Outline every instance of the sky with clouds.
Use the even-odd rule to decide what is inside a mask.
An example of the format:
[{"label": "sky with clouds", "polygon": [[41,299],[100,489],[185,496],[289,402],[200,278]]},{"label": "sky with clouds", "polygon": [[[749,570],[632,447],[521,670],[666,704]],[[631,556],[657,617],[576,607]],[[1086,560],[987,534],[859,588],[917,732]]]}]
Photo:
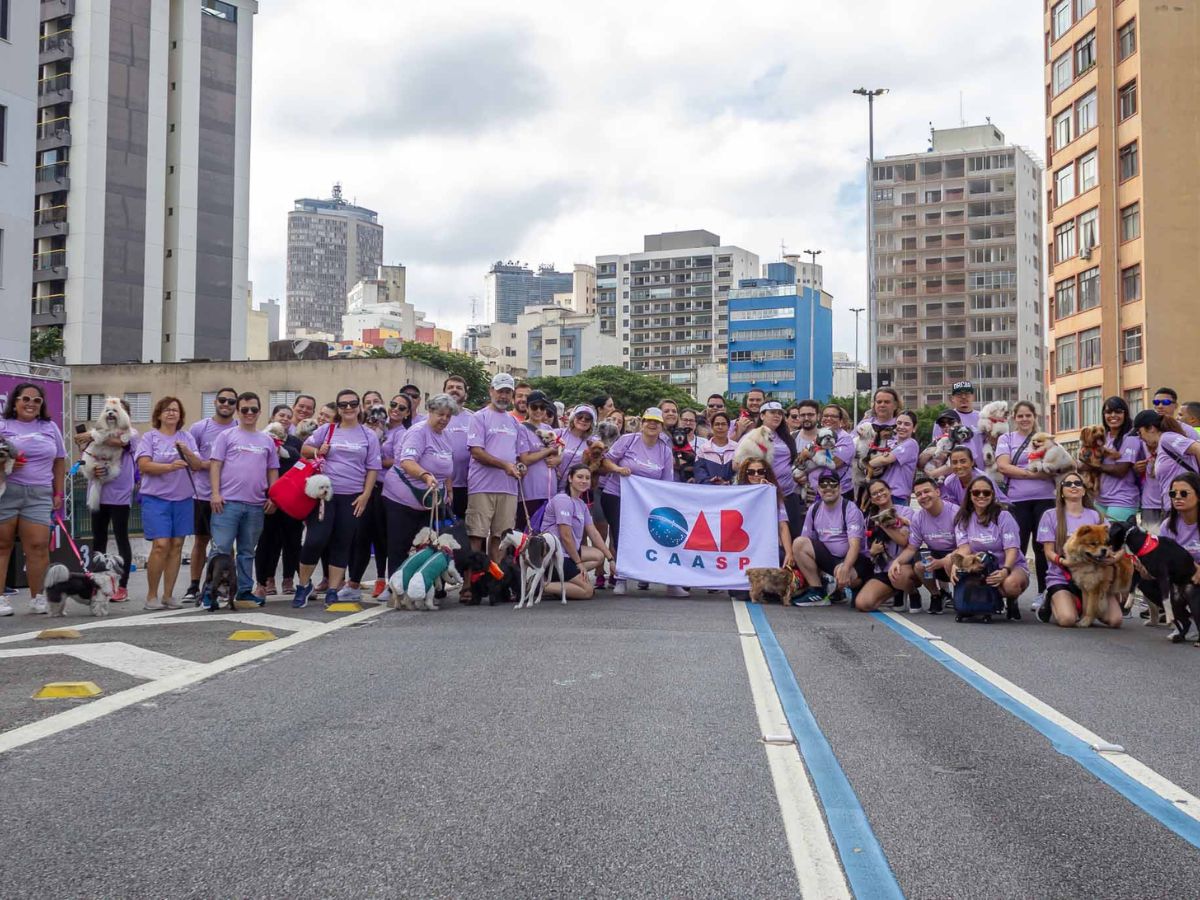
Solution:
[{"label": "sky with clouds", "polygon": [[800,2],[606,2],[497,4],[463,0],[436,3],[390,0],[264,0],[255,21],[250,272],[258,299],[285,295],[286,213],[298,196],[326,196],[339,180],[347,197],[378,211],[385,229],[384,262],[406,264],[409,300],[457,336],[471,320],[469,297],[482,297],[486,268],[497,259],[557,263],[562,270],[601,254],[636,251],[646,233],[704,227],[772,262],[785,241],[790,252],[821,248],[826,287],[835,297],[834,349],[853,350],[853,307],[865,305],[864,161],[867,154],[867,103],[849,92],[858,85],[891,89],[876,105],[876,156],[917,152],[928,146],[929,127],[953,127],[970,124],[989,118],[1014,142],[1037,152],[1044,144],[1041,4],[1031,0]]}]

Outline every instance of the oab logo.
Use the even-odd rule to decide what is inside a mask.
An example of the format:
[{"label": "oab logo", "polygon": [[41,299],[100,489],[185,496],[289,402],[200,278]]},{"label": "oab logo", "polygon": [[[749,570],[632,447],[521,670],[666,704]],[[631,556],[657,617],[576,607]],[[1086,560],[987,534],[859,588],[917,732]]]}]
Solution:
[{"label": "oab logo", "polygon": [[[697,513],[695,521],[690,524],[682,512],[672,507],[656,507],[649,512],[647,523],[648,533],[652,540],[665,549],[679,548],[690,553],[671,552],[665,560],[667,564],[680,566],[688,565],[692,568],[705,568],[710,564],[719,571],[730,567],[732,559],[724,554],[737,554],[748,549],[750,537],[743,527],[743,515],[737,510],[719,510],[713,518],[717,525],[717,534],[713,530],[709,517],[703,512]],[[648,547],[645,558],[652,562],[659,561],[660,551]],[[749,565],[750,557],[736,557],[736,565],[739,570]],[[685,561],[685,557],[690,557],[690,562]]]}]

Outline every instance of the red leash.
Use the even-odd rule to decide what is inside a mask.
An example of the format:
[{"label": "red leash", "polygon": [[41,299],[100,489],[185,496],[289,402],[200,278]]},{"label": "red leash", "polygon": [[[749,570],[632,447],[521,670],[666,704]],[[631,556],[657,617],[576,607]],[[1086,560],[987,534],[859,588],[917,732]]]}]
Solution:
[{"label": "red leash", "polygon": [[54,517],[57,524],[62,530],[66,538],[68,543],[81,566],[84,566],[83,560],[77,547],[70,534],[69,530],[64,523],[60,513],[56,513]]}]

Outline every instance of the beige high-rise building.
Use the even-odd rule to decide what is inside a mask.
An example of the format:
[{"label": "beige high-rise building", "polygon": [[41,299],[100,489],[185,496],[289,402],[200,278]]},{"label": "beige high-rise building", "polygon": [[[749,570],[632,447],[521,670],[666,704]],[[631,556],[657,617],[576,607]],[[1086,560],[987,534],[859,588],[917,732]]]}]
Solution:
[{"label": "beige high-rise building", "polygon": [[1195,366],[1200,262],[1200,181],[1188,175],[1200,157],[1200,94],[1195,65],[1200,56],[1200,2],[1185,0],[1164,4],[1125,0],[1063,0],[1046,4],[1047,179],[1050,355],[1048,374],[1052,429],[1063,439],[1073,440],[1082,426],[1099,423],[1105,397],[1123,396],[1135,412],[1147,405],[1150,393],[1164,384],[1176,388],[1184,400],[1200,399],[1200,370]]}]

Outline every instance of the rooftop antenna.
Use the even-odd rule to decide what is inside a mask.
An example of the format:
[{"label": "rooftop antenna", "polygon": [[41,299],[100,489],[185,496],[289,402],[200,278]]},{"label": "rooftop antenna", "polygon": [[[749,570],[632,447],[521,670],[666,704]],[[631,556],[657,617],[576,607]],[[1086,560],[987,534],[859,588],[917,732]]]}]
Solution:
[{"label": "rooftop antenna", "polygon": [[959,96],[960,127],[965,127],[966,123],[965,122],[964,110],[963,97],[963,93],[960,89]]}]

